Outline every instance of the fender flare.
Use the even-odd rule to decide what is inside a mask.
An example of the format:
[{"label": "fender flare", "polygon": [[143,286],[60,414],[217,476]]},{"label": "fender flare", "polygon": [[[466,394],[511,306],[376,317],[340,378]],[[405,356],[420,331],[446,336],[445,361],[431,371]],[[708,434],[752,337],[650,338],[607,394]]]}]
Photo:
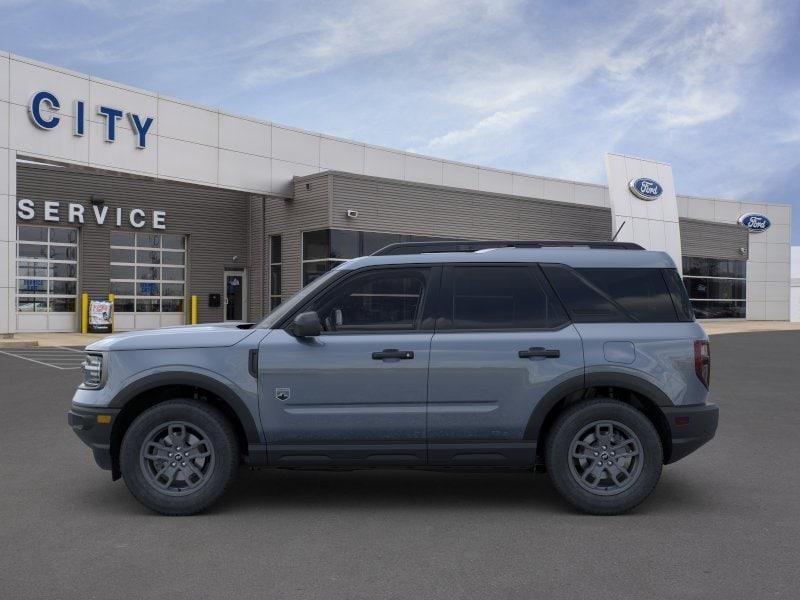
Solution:
[{"label": "fender flare", "polygon": [[594,387],[618,387],[628,389],[648,399],[659,407],[669,407],[674,406],[667,395],[656,386],[643,378],[628,374],[612,372],[605,373],[599,372],[573,377],[562,382],[550,390],[535,406],[529,419],[523,439],[537,441],[546,418],[554,406],[562,399],[571,394]]},{"label": "fender flare", "polygon": [[222,402],[229,406],[239,420],[246,437],[246,443],[250,445],[262,443],[260,438],[259,431],[252,413],[240,395],[223,382],[202,374],[184,371],[167,371],[148,375],[133,382],[121,390],[110,402],[109,407],[122,408],[133,398],[154,388],[172,385],[182,385],[206,389],[220,398]]}]

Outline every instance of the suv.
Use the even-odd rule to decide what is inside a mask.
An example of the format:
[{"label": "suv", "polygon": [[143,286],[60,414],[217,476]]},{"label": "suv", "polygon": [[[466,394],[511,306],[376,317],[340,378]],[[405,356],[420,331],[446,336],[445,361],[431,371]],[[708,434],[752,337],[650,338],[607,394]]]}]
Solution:
[{"label": "suv", "polygon": [[208,507],[222,495],[240,465],[297,469],[390,467],[453,470],[546,470],[559,493],[575,507],[593,514],[617,514],[637,506],[653,491],[664,465],[679,460],[714,437],[719,408],[707,402],[710,366],[708,338],[694,318],[684,286],[670,256],[631,244],[558,242],[428,242],[388,246],[374,255],[348,261],[313,281],[258,324],[209,324],[116,334],[88,346],[83,382],[75,394],[67,420],[80,438],[92,448],[97,464],[125,482],[131,493],[146,507],[167,515],[193,514]]}]

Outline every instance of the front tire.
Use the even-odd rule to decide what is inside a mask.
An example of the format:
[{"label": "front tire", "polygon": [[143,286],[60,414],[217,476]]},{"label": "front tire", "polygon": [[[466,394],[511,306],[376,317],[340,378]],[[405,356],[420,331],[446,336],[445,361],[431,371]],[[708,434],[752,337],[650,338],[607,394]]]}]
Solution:
[{"label": "front tire", "polygon": [[131,493],[141,504],[158,513],[174,516],[195,514],[211,506],[225,491],[231,482],[239,463],[239,451],[234,431],[225,416],[212,406],[192,400],[178,399],[158,404],[139,415],[125,433],[120,451],[120,470],[126,485]]},{"label": "front tire", "polygon": [[556,419],[547,440],[545,461],[550,478],[558,491],[570,504],[587,513],[601,515],[621,514],[637,506],[649,496],[660,478],[663,461],[663,450],[660,438],[654,426],[642,412],[623,402],[607,399],[595,399],[580,402],[568,408]]}]

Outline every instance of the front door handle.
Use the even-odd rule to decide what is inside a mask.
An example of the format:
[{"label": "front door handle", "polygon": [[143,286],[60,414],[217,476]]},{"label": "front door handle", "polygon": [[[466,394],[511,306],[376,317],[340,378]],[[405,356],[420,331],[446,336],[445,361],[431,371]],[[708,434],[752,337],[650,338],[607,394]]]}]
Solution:
[{"label": "front door handle", "polygon": [[534,358],[538,357],[549,358],[560,358],[560,350],[556,349],[546,349],[542,347],[532,347],[526,350],[520,350],[518,353],[519,358]]},{"label": "front door handle", "polygon": [[382,351],[372,353],[372,359],[376,360],[393,359],[409,360],[414,358],[414,351],[403,351],[395,349],[385,349]]}]

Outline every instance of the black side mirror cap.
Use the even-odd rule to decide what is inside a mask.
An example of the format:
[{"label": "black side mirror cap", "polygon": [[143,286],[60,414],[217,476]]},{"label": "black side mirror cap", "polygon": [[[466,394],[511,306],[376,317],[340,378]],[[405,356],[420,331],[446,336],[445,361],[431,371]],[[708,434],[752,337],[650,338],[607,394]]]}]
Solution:
[{"label": "black side mirror cap", "polygon": [[322,332],[322,326],[318,314],[314,311],[299,313],[292,322],[291,333],[296,337],[314,337],[319,336]]}]

